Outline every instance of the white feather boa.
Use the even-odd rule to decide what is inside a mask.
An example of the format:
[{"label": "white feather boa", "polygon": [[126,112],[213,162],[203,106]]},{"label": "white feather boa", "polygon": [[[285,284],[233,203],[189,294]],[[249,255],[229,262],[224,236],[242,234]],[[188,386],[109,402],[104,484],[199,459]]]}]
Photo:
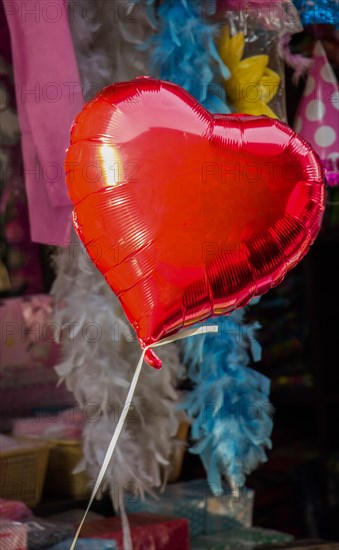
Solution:
[{"label": "white feather boa", "polygon": [[[55,368],[88,416],[83,435],[84,460],[79,469],[86,468],[91,478],[95,480],[125,400],[129,384],[141,352],[139,346],[116,298],[101,275],[88,258],[75,235],[70,247],[59,251],[57,262],[57,275],[52,291],[57,305],[55,314],[56,322],[64,327],[62,343],[63,349],[63,361]],[[120,437],[101,489],[109,489],[115,506],[119,507],[123,495],[128,491],[142,496],[165,481],[178,423],[175,405],[178,397],[175,388],[176,374],[180,366],[176,345],[167,345],[159,353],[165,365],[159,372],[147,366],[143,368],[136,391],[133,406]],[[97,9],[90,14],[86,10],[89,2],[82,0],[70,12],[70,23],[85,99],[89,99],[105,85],[121,80],[128,80],[143,74],[148,74],[147,55],[136,48],[153,32],[154,28],[147,16],[144,1],[133,3],[120,0],[96,0],[93,4]]]},{"label": "white feather boa", "polygon": [[[57,261],[57,276],[52,290],[56,303],[55,320],[63,329],[62,345],[63,349],[63,361],[55,368],[74,396],[84,412],[86,423],[83,435],[84,460],[79,470],[86,468],[91,478],[95,480],[127,395],[128,387],[141,352],[139,346],[116,298],[101,275],[88,258],[74,235],[74,244],[60,252]],[[109,488],[114,504],[118,507],[121,496],[127,492],[141,496],[162,484],[166,479],[175,436],[178,426],[178,421],[175,407],[178,396],[175,390],[176,375],[180,366],[177,346],[170,344],[159,351],[164,364],[159,372],[145,365],[140,376],[132,406],[120,437],[102,489]]]},{"label": "white feather boa", "polygon": [[91,14],[87,13],[88,0],[80,0],[70,12],[70,25],[85,98],[87,100],[94,96],[102,87],[116,81],[130,80],[136,77],[149,74],[148,53],[137,48],[155,31],[153,24],[147,15],[146,8],[146,0],[140,0],[136,2],[129,2],[125,0],[96,0],[90,4],[96,8]]}]

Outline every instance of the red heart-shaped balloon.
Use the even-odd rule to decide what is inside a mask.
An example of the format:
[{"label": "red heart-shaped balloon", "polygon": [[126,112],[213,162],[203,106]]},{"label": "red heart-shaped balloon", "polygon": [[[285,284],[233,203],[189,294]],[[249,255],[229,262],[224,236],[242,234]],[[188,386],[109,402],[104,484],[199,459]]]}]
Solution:
[{"label": "red heart-shaped balloon", "polygon": [[305,254],[318,233],[324,208],[324,187],[320,162],[310,146],[285,124],[266,117],[211,115],[191,96],[177,85],[143,77],[130,82],[119,83],[106,88],[87,104],[74,122],[66,162],[68,189],[74,208],[75,227],[89,254],[119,299],[143,347],[185,327],[214,315],[224,315],[245,304],[254,296],[265,292],[281,281],[284,276]]}]

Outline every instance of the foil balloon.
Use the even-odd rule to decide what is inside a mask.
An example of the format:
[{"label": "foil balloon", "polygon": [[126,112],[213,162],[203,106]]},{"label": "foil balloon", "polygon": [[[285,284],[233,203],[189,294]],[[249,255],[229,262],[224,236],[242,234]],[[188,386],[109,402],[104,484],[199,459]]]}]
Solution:
[{"label": "foil balloon", "polygon": [[[118,83],[106,88],[84,107],[72,126],[71,140],[66,159],[66,171],[69,194],[74,205],[73,216],[75,227],[90,256],[120,300],[123,308],[143,348],[188,326],[213,316],[224,315],[248,303],[252,297],[264,293],[281,281],[286,273],[304,256],[319,231],[324,207],[324,187],[321,165],[311,147],[291,129],[276,119],[238,115],[212,115],[178,85],[141,76],[133,81]],[[149,364],[160,368],[161,362],[149,348],[145,357]]]}]

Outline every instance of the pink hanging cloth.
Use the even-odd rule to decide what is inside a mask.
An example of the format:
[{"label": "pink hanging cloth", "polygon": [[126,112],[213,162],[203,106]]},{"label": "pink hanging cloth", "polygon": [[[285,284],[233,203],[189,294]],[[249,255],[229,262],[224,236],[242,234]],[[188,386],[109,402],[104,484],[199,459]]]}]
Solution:
[{"label": "pink hanging cloth", "polygon": [[67,1],[63,0],[33,2],[29,0],[22,0],[13,2],[3,2],[10,31],[14,71],[16,96],[22,139],[22,145],[26,186],[29,208],[31,239],[36,242],[63,246],[69,243],[71,224],[71,206],[65,182],[64,167],[65,151],[69,143],[69,135],[72,121],[84,104],[79,74],[69,27]]}]

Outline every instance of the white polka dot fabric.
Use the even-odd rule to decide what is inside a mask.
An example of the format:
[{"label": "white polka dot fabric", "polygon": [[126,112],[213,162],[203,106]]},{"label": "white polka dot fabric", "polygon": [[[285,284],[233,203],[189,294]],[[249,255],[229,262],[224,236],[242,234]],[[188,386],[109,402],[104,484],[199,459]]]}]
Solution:
[{"label": "white polka dot fabric", "polygon": [[306,84],[303,96],[298,107],[297,113],[294,124],[294,130],[307,140],[318,154],[323,162],[328,183],[332,184],[339,183],[339,98],[338,83],[335,75],[329,63],[325,52],[321,43],[317,42],[314,49],[313,56],[314,62],[310,70]]}]

